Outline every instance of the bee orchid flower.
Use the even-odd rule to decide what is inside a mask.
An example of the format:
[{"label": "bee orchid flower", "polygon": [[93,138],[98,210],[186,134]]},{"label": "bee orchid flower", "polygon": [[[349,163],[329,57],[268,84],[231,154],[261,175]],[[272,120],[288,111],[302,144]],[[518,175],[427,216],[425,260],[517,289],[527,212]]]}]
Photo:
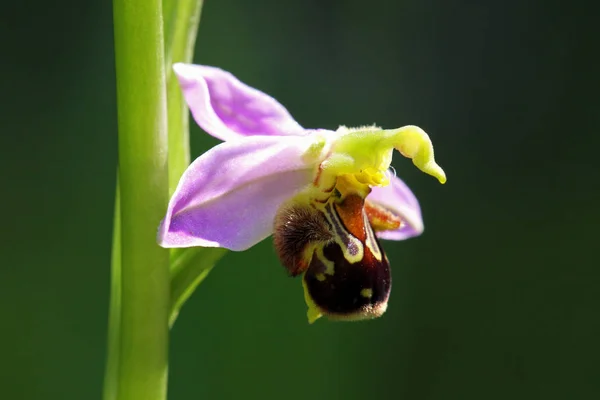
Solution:
[{"label": "bee orchid flower", "polygon": [[195,120],[206,133],[224,141],[196,159],[183,174],[159,228],[158,241],[162,247],[223,247],[237,252],[247,249],[273,234],[275,249],[280,261],[292,276],[302,275],[309,322],[313,322],[322,315],[335,319],[354,320],[378,317],[385,312],[391,287],[390,265],[378,239],[401,240],[420,235],[424,230],[419,204],[414,194],[389,168],[394,150],[411,159],[416,167],[444,183],[446,179],[444,172],[435,162],[432,144],[427,134],[415,125],[388,130],[373,126],[353,128],[341,126],[336,130],[303,128],[278,101],[266,94],[244,84],[230,73],[215,67],[177,63],[174,68],[186,101]]}]

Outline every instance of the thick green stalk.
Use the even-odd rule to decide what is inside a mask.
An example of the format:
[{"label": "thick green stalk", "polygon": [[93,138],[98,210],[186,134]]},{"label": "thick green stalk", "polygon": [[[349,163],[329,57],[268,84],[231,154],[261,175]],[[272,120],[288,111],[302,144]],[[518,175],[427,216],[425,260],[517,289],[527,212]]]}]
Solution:
[{"label": "thick green stalk", "polygon": [[113,0],[118,109],[121,224],[121,303],[119,376],[116,400],[165,400],[168,363],[168,321],[170,297],[169,252],[156,244],[156,229],[165,211],[168,198],[168,180],[167,157],[168,149],[162,13],[161,0]]},{"label": "thick green stalk", "polygon": [[103,400],[116,400],[119,372],[121,306],[121,240],[120,201],[118,177],[117,178],[113,227],[113,237],[111,261],[111,276],[109,317],[108,324],[109,328],[107,342],[107,355],[104,382]]},{"label": "thick green stalk", "polygon": [[194,50],[203,0],[171,0],[171,9],[169,23],[164,26],[171,34],[167,36],[166,49],[166,66],[168,101],[169,147],[169,181],[170,193],[174,192],[181,176],[190,162],[189,135],[189,114],[179,86],[171,68],[172,64],[179,62],[192,63]]},{"label": "thick green stalk", "polygon": [[[179,0],[162,0],[163,20],[163,33],[166,50],[170,45],[172,41],[173,27],[173,21],[175,17],[175,9],[177,4]],[[165,51],[165,59],[168,64],[170,58],[168,57],[169,51]]]}]

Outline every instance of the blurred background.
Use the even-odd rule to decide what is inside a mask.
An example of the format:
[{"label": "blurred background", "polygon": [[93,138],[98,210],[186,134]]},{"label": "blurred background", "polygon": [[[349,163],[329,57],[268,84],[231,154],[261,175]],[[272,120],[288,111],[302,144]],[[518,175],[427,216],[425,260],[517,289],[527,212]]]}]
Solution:
[{"label": "blurred background", "polygon": [[[171,333],[170,399],[600,399],[600,264],[597,250],[600,197],[598,155],[600,136],[597,12],[582,2],[537,1],[351,0],[341,1],[207,0],[203,11],[195,61],[221,67],[280,100],[303,126],[329,128],[377,123],[387,129],[415,123],[430,133],[438,159],[450,178],[444,187],[415,169],[409,161],[397,155],[393,165],[421,200],[426,229],[419,239],[384,243],[393,267],[393,290],[387,313],[379,320],[357,323],[307,322],[300,280],[286,277],[268,239],[248,252],[228,254],[188,302]],[[100,399],[104,368],[117,137],[111,3],[97,0],[34,1],[5,3],[0,30],[3,45],[0,113],[3,228],[0,232],[0,383],[2,399]],[[218,142],[194,126],[191,137],[194,158]]]}]

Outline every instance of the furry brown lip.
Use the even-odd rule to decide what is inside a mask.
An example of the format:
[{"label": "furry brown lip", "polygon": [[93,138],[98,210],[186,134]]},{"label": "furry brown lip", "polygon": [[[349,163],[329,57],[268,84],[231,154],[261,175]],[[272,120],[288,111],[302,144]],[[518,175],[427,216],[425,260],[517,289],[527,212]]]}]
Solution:
[{"label": "furry brown lip", "polygon": [[304,272],[303,278],[307,294],[320,312],[332,319],[358,320],[377,317],[385,312],[391,288],[391,274],[389,262],[373,230],[365,212],[365,203],[363,198],[357,195],[349,195],[342,200],[329,202],[322,210],[309,206],[291,205],[282,209],[276,220],[274,244],[281,261],[293,277]]}]

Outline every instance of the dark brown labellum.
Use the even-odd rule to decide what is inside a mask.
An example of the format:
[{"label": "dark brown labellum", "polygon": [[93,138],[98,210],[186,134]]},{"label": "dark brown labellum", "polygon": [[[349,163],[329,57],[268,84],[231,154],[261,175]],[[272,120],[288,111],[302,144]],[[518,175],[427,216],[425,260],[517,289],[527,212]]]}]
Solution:
[{"label": "dark brown labellum", "polygon": [[373,231],[364,211],[364,200],[358,196],[348,196],[338,204],[327,204],[325,216],[330,221],[335,233],[335,240],[325,245],[322,250],[314,253],[304,278],[306,289],[312,300],[322,313],[331,318],[355,320],[378,317],[385,311],[391,287],[391,276],[389,263]]},{"label": "dark brown labellum", "polygon": [[325,272],[327,268],[320,257],[314,256],[304,277],[307,290],[312,300],[322,313],[332,318],[354,320],[378,317],[385,311],[391,287],[391,280],[390,267],[386,257],[381,261],[368,257],[361,261],[354,263],[349,263],[345,258],[343,252],[337,242],[326,245],[323,253],[325,260],[333,262],[335,267],[334,274],[330,275]]},{"label": "dark brown labellum", "polygon": [[322,314],[334,319],[343,319],[354,320],[378,317],[385,311],[391,287],[391,279],[389,263],[373,231],[364,209],[364,199],[357,195],[349,195],[344,200],[334,199],[316,209],[311,206],[288,206],[281,209],[276,219],[274,239],[276,249],[282,263],[293,276],[304,272],[304,282],[307,295]]}]

